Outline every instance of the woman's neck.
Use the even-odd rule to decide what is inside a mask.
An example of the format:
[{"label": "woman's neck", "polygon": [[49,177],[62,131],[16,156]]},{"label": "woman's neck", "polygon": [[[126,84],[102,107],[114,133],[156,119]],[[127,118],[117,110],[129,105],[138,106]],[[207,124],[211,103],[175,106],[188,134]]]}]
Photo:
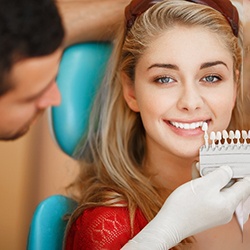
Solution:
[{"label": "woman's neck", "polygon": [[148,154],[145,160],[144,165],[146,174],[149,176],[152,182],[155,186],[161,190],[165,190],[164,189],[172,191],[181,185],[191,180],[192,176],[192,165],[195,161],[195,158],[184,159],[174,155],[171,155],[165,152],[153,152]]}]

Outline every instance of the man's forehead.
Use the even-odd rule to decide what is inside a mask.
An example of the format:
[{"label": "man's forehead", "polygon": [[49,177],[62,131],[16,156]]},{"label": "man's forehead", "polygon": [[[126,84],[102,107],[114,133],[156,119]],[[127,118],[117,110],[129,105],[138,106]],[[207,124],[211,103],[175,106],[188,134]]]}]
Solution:
[{"label": "man's forehead", "polygon": [[54,52],[48,55],[33,57],[29,57],[23,58],[14,63],[9,73],[9,77],[12,81],[13,84],[15,84],[15,80],[20,78],[23,77],[28,79],[33,73],[33,77],[39,79],[43,74],[43,73],[47,71],[49,73],[51,69],[51,66],[56,67],[59,65],[62,53],[62,49],[59,49]]},{"label": "man's forehead", "polygon": [[18,83],[20,79],[29,79],[30,75],[34,72],[37,76],[37,80],[40,78],[41,74],[39,74],[39,69],[44,72],[47,70],[49,72],[51,68],[56,67],[59,65],[62,54],[62,49],[58,48],[55,52],[51,53],[51,54],[33,57],[21,57],[17,59],[19,60],[14,60],[10,68],[5,74],[5,76],[4,83],[12,88],[18,87]]},{"label": "man's forehead", "polygon": [[30,57],[21,59],[15,62],[12,66],[6,77],[6,81],[10,87],[9,91],[15,90],[19,90],[23,91],[24,90],[28,92],[34,92],[34,94],[40,91],[40,89],[43,89],[45,85],[49,84],[56,75],[58,67],[60,62],[62,51],[63,50],[59,49],[54,52],[48,55],[36,57]]}]

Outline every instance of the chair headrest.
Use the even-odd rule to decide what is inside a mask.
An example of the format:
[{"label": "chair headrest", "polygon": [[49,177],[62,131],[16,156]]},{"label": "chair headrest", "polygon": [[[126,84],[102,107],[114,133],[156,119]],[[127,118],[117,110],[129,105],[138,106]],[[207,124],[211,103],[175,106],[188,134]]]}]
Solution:
[{"label": "chair headrest", "polygon": [[103,78],[105,71],[107,62],[108,62],[112,49],[112,44],[110,43],[90,42],[92,43],[84,43],[71,46],[64,51],[60,65],[57,80],[58,85],[62,98],[62,102],[60,106],[51,108],[51,126],[52,134],[56,142],[65,153],[71,156],[73,153],[87,126],[89,116],[89,112],[96,92]]}]

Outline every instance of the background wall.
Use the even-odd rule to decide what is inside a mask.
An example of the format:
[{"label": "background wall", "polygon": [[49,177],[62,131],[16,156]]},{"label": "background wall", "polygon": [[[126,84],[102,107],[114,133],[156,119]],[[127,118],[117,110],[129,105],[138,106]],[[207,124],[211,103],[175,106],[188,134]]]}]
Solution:
[{"label": "background wall", "polygon": [[28,234],[29,226],[33,212],[38,203],[45,198],[53,194],[65,194],[65,187],[74,177],[77,172],[77,165],[75,161],[63,153],[56,145],[52,139],[49,132],[46,113],[37,123],[26,136],[14,142],[0,142],[0,167],[1,171],[0,180],[0,197],[1,201],[0,212],[0,249],[7,250],[21,250],[26,248],[26,242]]}]

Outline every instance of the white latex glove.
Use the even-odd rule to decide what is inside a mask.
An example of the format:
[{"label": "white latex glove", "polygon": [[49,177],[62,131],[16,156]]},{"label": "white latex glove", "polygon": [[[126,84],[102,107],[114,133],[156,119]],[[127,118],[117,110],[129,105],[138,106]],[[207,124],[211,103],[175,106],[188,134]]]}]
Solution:
[{"label": "white latex glove", "polygon": [[243,233],[244,229],[244,224],[248,221],[250,213],[250,196],[245,202],[241,202],[236,209],[235,213],[239,224],[242,231]]},{"label": "white latex glove", "polygon": [[232,186],[224,188],[231,179],[233,174],[231,168],[227,166],[223,166],[205,176],[186,183],[175,190],[167,199],[159,212],[153,220],[139,233],[122,248],[122,250],[163,250],[168,249],[176,245],[183,239],[216,226],[228,223],[232,218],[234,212],[237,206],[241,201],[245,201],[250,195],[250,177],[246,177],[233,184]]}]

